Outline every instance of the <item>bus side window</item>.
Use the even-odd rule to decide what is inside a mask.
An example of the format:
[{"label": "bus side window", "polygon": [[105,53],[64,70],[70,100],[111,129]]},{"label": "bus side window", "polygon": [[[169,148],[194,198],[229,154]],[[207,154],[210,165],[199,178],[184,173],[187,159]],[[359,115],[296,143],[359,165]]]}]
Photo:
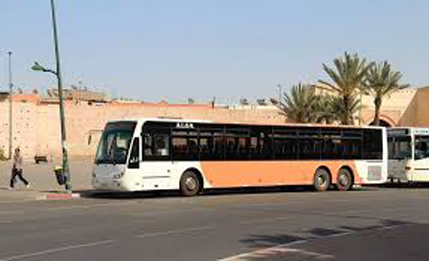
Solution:
[{"label": "bus side window", "polygon": [[140,160],[140,148],[139,143],[140,145],[140,140],[138,137],[134,139],[132,146],[131,153],[129,158],[128,167],[130,169],[137,169],[139,168]]},{"label": "bus side window", "polygon": [[148,134],[144,134],[144,155],[147,156],[152,156],[154,155],[153,150],[153,142],[152,135]]},{"label": "bus side window", "polygon": [[155,134],[154,137],[154,141],[155,155],[158,156],[168,156],[169,154],[169,136],[164,134]]},{"label": "bus side window", "polygon": [[423,159],[428,157],[429,155],[429,150],[427,141],[421,140],[422,141],[417,141],[415,147],[415,159]]}]

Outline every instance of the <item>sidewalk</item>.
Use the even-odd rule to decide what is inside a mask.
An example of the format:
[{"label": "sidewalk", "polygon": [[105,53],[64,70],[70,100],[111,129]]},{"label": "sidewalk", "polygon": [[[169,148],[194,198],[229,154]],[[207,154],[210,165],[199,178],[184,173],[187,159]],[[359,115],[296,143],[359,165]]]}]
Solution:
[{"label": "sidewalk", "polygon": [[[54,166],[59,164],[46,163],[34,164],[36,163],[28,162],[24,163],[24,176],[30,183],[30,187],[28,190],[19,180],[16,184],[14,190],[8,190],[11,170],[11,162],[0,162],[0,202],[16,201],[23,200],[33,200],[37,198],[40,198],[46,195],[60,192],[65,190],[64,186],[59,186],[56,180],[54,172]],[[76,160],[70,161],[70,169],[72,176],[72,185],[73,191],[82,191],[91,189],[92,158],[91,160]]]}]

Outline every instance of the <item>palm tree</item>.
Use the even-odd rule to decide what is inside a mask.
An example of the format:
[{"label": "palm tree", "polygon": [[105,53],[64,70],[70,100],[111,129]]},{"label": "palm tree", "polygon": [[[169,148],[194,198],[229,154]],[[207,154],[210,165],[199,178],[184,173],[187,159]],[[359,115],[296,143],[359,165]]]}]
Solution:
[{"label": "palm tree", "polygon": [[334,59],[335,68],[333,69],[324,64],[323,63],[324,70],[334,83],[330,83],[325,81],[319,80],[320,85],[319,88],[332,92],[341,97],[341,101],[336,101],[342,103],[340,107],[342,115],[339,115],[342,124],[348,125],[353,124],[353,114],[356,113],[352,110],[356,107],[357,101],[356,95],[362,88],[367,72],[373,65],[373,63],[366,64],[366,59],[360,59],[358,55],[356,54],[351,55],[346,52],[343,57]]},{"label": "palm tree", "polygon": [[298,123],[305,123],[314,122],[316,115],[314,111],[315,105],[317,101],[317,97],[314,89],[312,86],[299,83],[299,84],[292,87],[290,95],[285,93],[284,94],[284,103],[280,103],[280,107],[284,112],[287,116],[287,118],[294,121]]},{"label": "palm tree", "polygon": [[392,70],[390,64],[386,61],[383,62],[372,67],[368,72],[365,83],[365,91],[366,91],[374,96],[375,113],[374,120],[374,125],[380,125],[380,112],[382,104],[383,98],[395,92],[409,87],[409,84],[400,84],[399,82],[403,76],[400,72]]},{"label": "palm tree", "polygon": [[345,124],[345,122],[353,122],[353,115],[355,115],[359,111],[361,107],[360,102],[358,99],[354,99],[346,108],[343,98],[339,96],[332,96],[331,105],[331,109],[333,113],[334,117],[333,116],[334,121],[338,121],[342,123],[343,124]]},{"label": "palm tree", "polygon": [[314,108],[313,110],[316,115],[315,122],[320,123],[326,123],[330,124],[339,119],[336,116],[337,111],[335,111],[335,97],[331,95],[321,94],[323,95],[317,95],[317,99],[315,103]]}]

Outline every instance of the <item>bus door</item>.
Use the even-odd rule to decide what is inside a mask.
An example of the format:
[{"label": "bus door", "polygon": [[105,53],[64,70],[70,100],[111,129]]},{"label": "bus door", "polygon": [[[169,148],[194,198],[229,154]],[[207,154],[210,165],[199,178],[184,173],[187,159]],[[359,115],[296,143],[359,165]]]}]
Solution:
[{"label": "bus door", "polygon": [[394,136],[388,138],[389,151],[388,172],[388,178],[392,180],[407,181],[411,178],[407,176],[407,165],[411,163],[412,159],[411,148],[411,136]]},{"label": "bus door", "polygon": [[412,178],[413,181],[418,181],[425,182],[429,181],[429,136],[417,136],[416,134],[414,144],[414,160]]},{"label": "bus door", "polygon": [[141,159],[142,161],[141,152],[141,141],[140,137],[135,137],[132,141],[131,145],[131,149],[129,155],[125,174],[126,176],[124,180],[124,182],[128,182],[127,187],[129,187],[131,191],[132,190],[141,190],[143,187],[143,183],[140,177],[141,177]]},{"label": "bus door", "polygon": [[143,161],[141,166],[142,180],[144,184],[144,189],[166,189],[170,186],[169,182],[171,177],[173,166],[171,159],[170,138],[170,130],[167,128],[158,128],[155,130],[150,130],[146,131],[142,134],[143,138]]}]

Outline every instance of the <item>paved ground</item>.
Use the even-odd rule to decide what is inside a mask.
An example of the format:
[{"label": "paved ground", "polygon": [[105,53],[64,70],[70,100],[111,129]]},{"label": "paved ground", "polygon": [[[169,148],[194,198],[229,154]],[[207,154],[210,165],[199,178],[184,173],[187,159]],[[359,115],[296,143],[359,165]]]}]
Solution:
[{"label": "paved ground", "polygon": [[87,198],[69,201],[47,201],[14,203],[0,202],[0,260],[184,260],[353,260],[428,260],[429,250],[426,246],[429,239],[429,188],[403,189],[372,188],[365,191],[315,193],[311,192],[229,193],[218,193],[192,198],[183,198],[172,195],[134,194],[100,194],[95,198]]},{"label": "paved ground", "polygon": [[[45,163],[37,164],[30,162],[26,162],[24,166],[24,176],[31,184],[30,189],[26,189],[21,182],[16,183],[16,189],[12,191],[8,191],[9,182],[10,178],[11,166],[9,162],[0,162],[0,202],[4,201],[27,200],[33,200],[37,197],[46,192],[64,191],[64,186],[58,186],[53,170],[55,163]],[[91,189],[91,182],[92,160],[74,160],[70,162],[70,167],[72,174],[72,179],[73,189],[77,191],[82,191]]]}]

